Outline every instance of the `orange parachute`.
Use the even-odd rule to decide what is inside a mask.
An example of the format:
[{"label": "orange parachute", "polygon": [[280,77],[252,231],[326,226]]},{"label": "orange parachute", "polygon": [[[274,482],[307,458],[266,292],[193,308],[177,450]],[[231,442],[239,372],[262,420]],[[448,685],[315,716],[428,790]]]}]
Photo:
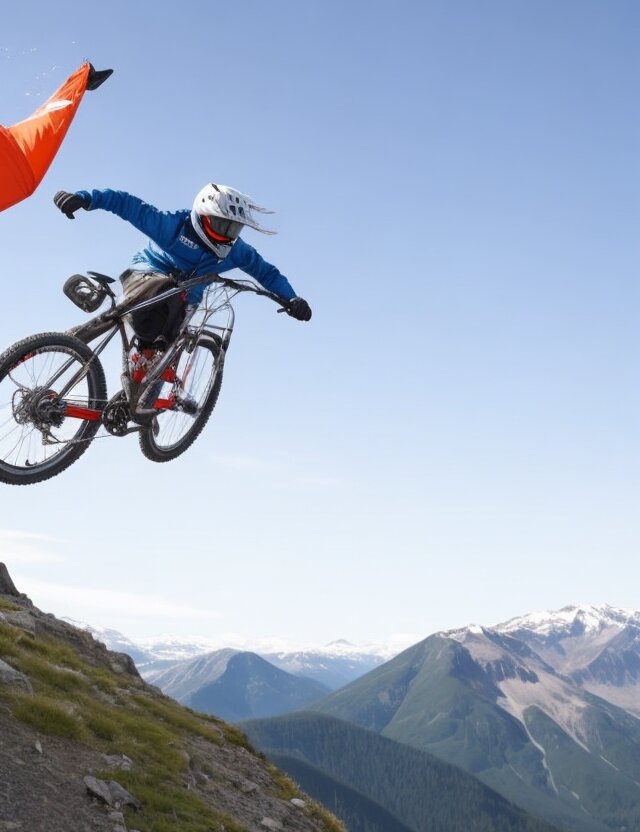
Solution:
[{"label": "orange parachute", "polygon": [[111,69],[96,71],[88,61],[68,78],[48,100],[26,119],[9,127],[0,126],[0,212],[24,199],[33,193],[46,173],[62,142],[86,90],[95,90],[113,73]]}]

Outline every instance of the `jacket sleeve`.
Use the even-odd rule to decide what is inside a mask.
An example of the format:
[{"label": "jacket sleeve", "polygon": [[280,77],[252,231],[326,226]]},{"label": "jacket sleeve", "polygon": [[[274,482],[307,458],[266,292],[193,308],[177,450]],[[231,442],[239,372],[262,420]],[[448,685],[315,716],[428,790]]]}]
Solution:
[{"label": "jacket sleeve", "polygon": [[78,191],[78,194],[90,200],[89,210],[101,209],[106,210],[118,216],[132,225],[160,245],[163,246],[176,228],[182,221],[184,212],[171,213],[162,211],[134,196],[122,191],[116,191],[108,189],[100,190]]},{"label": "jacket sleeve", "polygon": [[236,266],[259,282],[267,290],[285,299],[290,299],[296,296],[295,291],[285,276],[274,266],[263,259],[254,248],[239,238],[232,250],[232,259]]}]

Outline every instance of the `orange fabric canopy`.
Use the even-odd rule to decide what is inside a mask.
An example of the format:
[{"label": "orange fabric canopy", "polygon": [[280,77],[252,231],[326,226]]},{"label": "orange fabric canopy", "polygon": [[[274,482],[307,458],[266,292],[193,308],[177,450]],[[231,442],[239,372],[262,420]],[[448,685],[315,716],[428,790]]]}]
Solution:
[{"label": "orange fabric canopy", "polygon": [[46,173],[62,142],[86,90],[95,88],[111,73],[111,69],[97,73],[88,61],[69,77],[48,100],[26,119],[9,127],[0,126],[0,212],[32,194]]}]

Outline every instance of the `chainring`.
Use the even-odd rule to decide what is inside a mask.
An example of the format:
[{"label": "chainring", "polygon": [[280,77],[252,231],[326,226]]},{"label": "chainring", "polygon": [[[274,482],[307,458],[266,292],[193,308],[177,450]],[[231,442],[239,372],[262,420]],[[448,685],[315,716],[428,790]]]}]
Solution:
[{"label": "chainring", "polygon": [[109,433],[115,436],[123,436],[130,432],[128,426],[128,424],[131,418],[129,405],[123,391],[119,391],[107,404],[104,409],[102,415],[102,424]]}]

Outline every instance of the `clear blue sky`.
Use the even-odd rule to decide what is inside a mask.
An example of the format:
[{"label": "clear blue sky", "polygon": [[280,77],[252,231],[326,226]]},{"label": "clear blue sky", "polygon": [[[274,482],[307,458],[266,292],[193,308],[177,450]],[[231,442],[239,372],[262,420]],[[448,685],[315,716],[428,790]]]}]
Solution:
[{"label": "clear blue sky", "polygon": [[278,236],[245,235],[314,307],[312,323],[299,324],[258,298],[241,298],[219,406],[192,452],[171,464],[155,465],[141,456],[135,438],[99,440],[73,468],[47,484],[20,489],[3,486],[0,498],[0,549],[19,586],[42,608],[141,636],[162,632],[364,641],[406,632],[420,638],[435,630],[584,601],[639,607],[640,406],[639,313],[640,124],[638,100],[640,8],[635,0],[397,0],[281,0],[191,4],[119,0],[98,4],[38,1],[14,6],[0,33],[0,122],[7,124],[25,117],[86,59],[116,71],[101,89],[85,96],[66,140],[36,195],[0,215],[3,283],[2,342],[6,345],[33,332],[65,329],[83,318],[60,292],[65,277],[88,268],[117,275],[146,239],[107,212],[84,213],[71,223],[55,210],[51,198],[58,189],[110,187],[129,191],[164,209],[186,208],[208,180],[233,185],[274,210]]}]

